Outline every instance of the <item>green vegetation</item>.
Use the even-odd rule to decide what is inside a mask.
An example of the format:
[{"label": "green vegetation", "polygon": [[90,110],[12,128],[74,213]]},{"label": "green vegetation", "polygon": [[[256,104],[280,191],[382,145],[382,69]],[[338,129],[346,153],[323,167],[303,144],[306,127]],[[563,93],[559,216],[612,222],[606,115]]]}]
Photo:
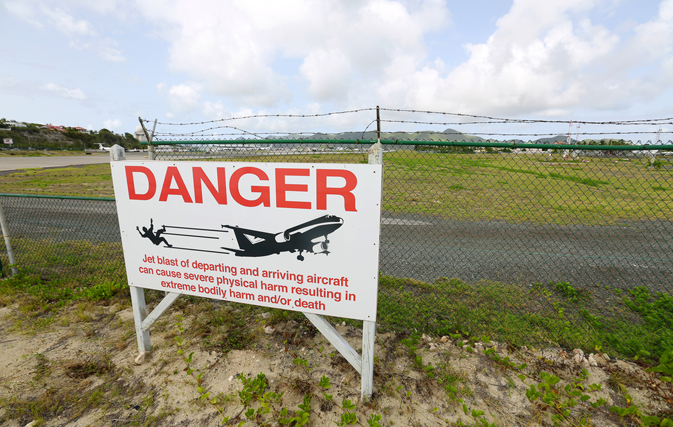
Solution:
[{"label": "green vegetation", "polygon": [[[588,157],[578,161],[564,161],[556,153],[551,161],[548,154],[503,153],[475,154],[458,152],[453,154],[406,150],[401,150],[384,154],[385,170],[383,209],[389,213],[426,214],[457,220],[528,222],[540,224],[617,224],[629,221],[673,219],[673,166],[650,168],[648,159],[600,157]],[[113,197],[108,164],[85,167],[27,171],[4,176],[0,186],[0,192]],[[366,163],[366,153],[313,153],[309,152],[284,156],[268,154],[236,158],[237,161],[276,161],[344,163]],[[186,160],[194,154],[184,153]],[[176,158],[182,158],[182,153],[175,153]]]},{"label": "green vegetation", "polygon": [[458,279],[443,278],[432,284],[406,279],[382,276],[379,285],[378,322],[384,330],[413,330],[435,335],[462,334],[466,336],[488,335],[493,339],[510,343],[515,346],[559,346],[565,348],[581,348],[589,352],[598,347],[611,354],[635,357],[645,351],[656,358],[673,348],[673,297],[665,293],[653,294],[643,288],[630,289],[623,296],[620,290],[612,290],[606,295],[603,287],[595,286],[596,292],[575,289],[568,283],[537,284],[532,287],[489,281],[469,284]]},{"label": "green vegetation", "polygon": [[547,154],[448,154],[399,151],[385,154],[384,210],[392,212],[430,214],[458,220],[501,220],[513,222],[531,222],[541,224],[613,224],[627,221],[665,219],[673,219],[673,195],[669,190],[672,186],[665,184],[673,179],[673,169],[647,169],[648,159],[621,159],[617,162],[612,158],[588,157],[586,162],[565,162],[557,156],[551,163]]},{"label": "green vegetation", "polygon": [[118,144],[126,148],[140,148],[142,144],[129,133],[120,135],[105,129],[98,131],[79,130],[74,128],[46,129],[42,124],[29,123],[24,126],[18,126],[8,127],[6,119],[0,119],[0,138],[9,138],[13,140],[12,148],[26,150],[44,150],[77,151],[81,152],[87,149],[98,148],[98,143],[110,146]]},{"label": "green vegetation", "polygon": [[11,149],[13,150],[5,149],[0,149],[0,158],[34,157],[64,156],[81,156],[83,153],[80,151],[52,150],[37,150]]},{"label": "green vegetation", "polygon": [[69,167],[49,169],[30,169],[3,176],[0,182],[0,193],[21,194],[56,195],[65,196],[102,197],[113,197],[114,195],[109,164],[98,164],[78,167]]},{"label": "green vegetation", "polygon": [[[556,345],[566,348],[581,348],[587,351],[597,348],[628,357],[658,357],[673,348],[673,297],[665,293],[653,293],[641,287],[623,291],[596,285],[588,290],[580,290],[565,282],[531,286],[488,281],[469,284],[458,279],[441,278],[433,284],[382,275],[379,285],[378,322],[382,330],[415,330],[433,335],[462,334],[470,336],[488,335],[494,339],[515,345]],[[21,274],[0,282],[0,306],[17,302],[28,323],[34,321],[36,327],[47,327],[60,309],[81,302],[126,298],[126,277],[120,244],[82,242],[78,241],[57,242],[14,239],[15,251],[31,269],[21,269]],[[246,320],[258,307],[244,306],[244,310],[236,313],[210,311],[207,306],[193,327],[203,339],[205,348],[227,351],[244,348],[254,337],[245,331]],[[273,318],[277,322],[287,318],[288,312],[274,311]]]},{"label": "green vegetation", "polygon": [[[46,240],[36,241],[18,238],[12,240],[15,252],[30,268],[19,268],[19,274],[0,281],[0,307],[17,303],[20,310],[26,316],[17,320],[17,324],[31,328],[44,329],[57,320],[60,310],[82,303],[87,304],[92,302],[116,300],[127,305],[128,295],[125,268],[120,244],[96,243],[81,241],[55,242]],[[3,259],[3,264],[7,266],[7,261]]]}]

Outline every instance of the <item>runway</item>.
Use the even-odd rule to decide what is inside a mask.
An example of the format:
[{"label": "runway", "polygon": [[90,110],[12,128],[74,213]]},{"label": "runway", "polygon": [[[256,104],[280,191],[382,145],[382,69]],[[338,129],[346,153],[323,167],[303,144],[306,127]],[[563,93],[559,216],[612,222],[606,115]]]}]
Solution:
[{"label": "runway", "polygon": [[[36,168],[52,168],[72,166],[78,166],[96,164],[109,163],[110,159],[108,151],[89,155],[65,156],[36,156],[32,157],[14,156],[0,156],[0,172],[5,172],[22,170]],[[138,160],[147,159],[147,152],[126,152],[126,158],[130,160]]]}]

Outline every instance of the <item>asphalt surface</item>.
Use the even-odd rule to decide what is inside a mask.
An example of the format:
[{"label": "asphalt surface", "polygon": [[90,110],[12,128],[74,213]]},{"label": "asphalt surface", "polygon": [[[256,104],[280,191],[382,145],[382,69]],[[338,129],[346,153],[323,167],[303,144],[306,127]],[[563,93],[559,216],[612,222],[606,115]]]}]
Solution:
[{"label": "asphalt surface", "polygon": [[[381,229],[380,269],[383,274],[432,282],[440,277],[455,277],[470,282],[486,279],[525,284],[566,281],[577,287],[597,285],[623,288],[645,286],[652,290],[671,293],[673,289],[673,221],[636,222],[617,226],[565,226],[485,221],[454,221],[428,216],[400,216],[384,211]],[[115,202],[1,197],[11,236],[21,237],[47,238],[59,241],[87,239],[93,241],[120,242]],[[26,167],[54,167],[54,158],[29,158],[35,162]],[[108,156],[85,156],[103,162]],[[75,164],[77,157],[62,159],[69,164]],[[140,157],[143,153],[131,153]]]},{"label": "asphalt surface", "polygon": [[596,284],[622,288],[645,286],[652,290],[673,292],[673,222],[665,221],[631,223],[626,226],[542,226],[528,223],[514,224],[502,222],[464,222],[425,217],[413,217],[414,222],[425,222],[427,225],[382,225],[380,269],[386,274],[401,277],[410,277],[432,282],[439,277],[458,278],[470,282],[487,279],[513,283],[532,284],[564,281],[579,287],[589,287]]},{"label": "asphalt surface", "polygon": [[[36,157],[4,156],[0,156],[0,172],[14,171],[35,168],[47,168],[88,165],[93,164],[109,163],[110,159],[108,151],[89,155],[71,156],[44,156]],[[139,152],[128,152],[126,155],[127,159],[140,160],[147,158],[147,153]]]}]

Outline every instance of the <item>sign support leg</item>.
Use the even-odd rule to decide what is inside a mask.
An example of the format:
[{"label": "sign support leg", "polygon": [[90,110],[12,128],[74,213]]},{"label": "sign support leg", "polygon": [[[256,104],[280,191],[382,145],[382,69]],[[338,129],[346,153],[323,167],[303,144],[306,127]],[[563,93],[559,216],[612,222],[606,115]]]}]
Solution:
[{"label": "sign support leg", "polygon": [[304,314],[312,323],[328,340],[357,371],[357,372],[362,374],[362,358],[334,328],[323,316],[304,312]]},{"label": "sign support leg", "polygon": [[131,295],[134,319],[136,333],[139,353],[149,352],[151,348],[150,334],[149,329],[143,330],[143,321],[147,316],[147,311],[144,290],[145,289],[133,286],[129,286]]},{"label": "sign support leg", "polygon": [[361,400],[371,399],[373,388],[374,353],[375,344],[376,322],[374,321],[365,321],[363,323],[362,357],[361,388]]}]

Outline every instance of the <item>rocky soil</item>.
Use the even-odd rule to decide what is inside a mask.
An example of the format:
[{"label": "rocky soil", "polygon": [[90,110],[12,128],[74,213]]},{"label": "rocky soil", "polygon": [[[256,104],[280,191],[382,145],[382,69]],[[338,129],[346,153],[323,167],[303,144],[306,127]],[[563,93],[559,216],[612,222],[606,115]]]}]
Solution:
[{"label": "rocky soil", "polygon": [[[0,308],[0,425],[5,426],[179,426],[219,426],[227,419],[230,425],[296,425],[323,426],[338,424],[397,426],[483,425],[514,426],[552,425],[554,415],[561,425],[638,425],[637,414],[621,417],[608,409],[613,406],[625,408],[636,405],[643,414],[671,417],[671,389],[638,364],[598,353],[587,354],[569,349],[514,349],[503,343],[471,341],[455,337],[418,337],[415,341],[404,334],[392,332],[377,334],[373,398],[362,402],[360,398],[360,376],[302,316],[281,315],[231,304],[204,302],[177,303],[151,329],[153,349],[143,360],[137,360],[138,353],[130,304],[82,304],[64,309],[48,321],[19,311],[16,305]],[[559,382],[550,386],[549,395],[557,399],[546,405],[540,397],[532,403],[530,389],[546,379],[558,378]],[[335,326],[354,349],[361,348],[361,330],[342,323]],[[572,392],[590,397],[585,404],[578,395],[569,404]],[[240,322],[227,326],[226,319],[236,319]]]}]

